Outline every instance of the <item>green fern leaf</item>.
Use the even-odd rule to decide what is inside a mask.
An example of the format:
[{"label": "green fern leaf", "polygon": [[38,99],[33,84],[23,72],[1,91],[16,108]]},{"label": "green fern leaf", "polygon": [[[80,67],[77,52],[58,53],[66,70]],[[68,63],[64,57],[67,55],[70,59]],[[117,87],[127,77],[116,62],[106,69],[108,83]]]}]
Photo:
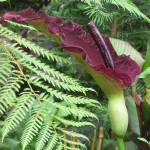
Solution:
[{"label": "green fern leaf", "polygon": [[3,141],[7,134],[19,124],[20,124],[21,120],[22,122],[26,115],[26,111],[27,113],[31,107],[31,106],[33,103],[34,99],[31,93],[32,92],[29,92],[25,91],[27,92],[22,92],[21,96],[18,98],[16,99],[20,99],[19,100],[17,104],[13,110],[10,114],[6,119],[4,124],[5,124],[2,130],[2,141]]},{"label": "green fern leaf", "polygon": [[85,145],[79,142],[77,142],[71,141],[63,138],[59,138],[69,144],[78,145],[76,146],[81,146],[83,148],[87,149]]},{"label": "green fern leaf", "polygon": [[36,145],[36,150],[41,150],[45,145],[48,140],[49,142],[49,140],[52,135],[51,136],[52,131],[52,128],[49,123],[45,123],[41,128],[42,128],[39,134]]},{"label": "green fern leaf", "polygon": [[12,25],[12,26],[21,28],[22,29],[27,28],[32,31],[36,31],[38,30],[34,28],[34,27],[23,24],[17,23],[12,21],[6,20],[4,21],[7,22],[7,23]]},{"label": "green fern leaf", "polygon": [[63,147],[62,143],[58,143],[60,144],[56,147],[56,150],[62,150],[63,148]]},{"label": "green fern leaf", "polygon": [[85,139],[89,141],[89,139],[85,136],[76,132],[64,130],[63,128],[57,127],[57,129],[68,135],[72,137],[76,137]]},{"label": "green fern leaf", "polygon": [[85,122],[77,122],[70,120],[68,120],[55,116],[52,115],[52,116],[64,124],[70,126],[70,125],[76,127],[87,126],[91,126],[95,127],[92,123],[84,121]]},{"label": "green fern leaf", "polygon": [[54,134],[49,141],[47,146],[46,149],[47,150],[53,150],[53,149],[57,143],[58,139],[58,135],[56,134]]},{"label": "green fern leaf", "polygon": [[52,105],[57,108],[58,108],[63,111],[67,114],[73,114],[77,116],[82,118],[85,117],[89,117],[98,119],[96,115],[92,113],[88,112],[88,110],[86,110],[86,111],[81,108],[78,107],[77,109],[68,107],[61,105],[58,103],[49,103]]},{"label": "green fern leaf", "polygon": [[38,111],[34,111],[34,112],[31,117],[29,121],[27,123],[24,130],[22,135],[21,137],[22,149],[25,150],[26,146],[32,141],[34,136],[37,136],[35,135],[39,133],[38,132],[41,127],[43,119],[42,120],[41,113]]},{"label": "green fern leaf", "polygon": [[78,104],[83,104],[90,103],[90,100],[92,104],[93,103],[100,104],[95,100],[93,100],[82,97],[77,97],[67,94],[63,94],[65,93],[60,92],[57,90],[55,90],[51,88],[48,86],[44,85],[42,81],[38,80],[32,80],[32,78],[30,78],[30,82],[39,87],[40,87],[48,92],[53,96],[54,96],[59,99],[63,100],[67,102]]}]

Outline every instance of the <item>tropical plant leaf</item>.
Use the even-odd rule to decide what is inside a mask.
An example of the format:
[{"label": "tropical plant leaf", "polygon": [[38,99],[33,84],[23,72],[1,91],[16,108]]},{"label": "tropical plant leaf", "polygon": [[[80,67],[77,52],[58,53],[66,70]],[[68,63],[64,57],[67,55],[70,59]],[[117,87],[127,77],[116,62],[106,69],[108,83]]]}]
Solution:
[{"label": "tropical plant leaf", "polygon": [[142,141],[148,144],[148,141],[144,138],[139,138],[141,137],[137,138],[141,141]]},{"label": "tropical plant leaf", "polygon": [[128,111],[129,119],[129,126],[132,132],[136,133],[139,137],[140,135],[140,127],[139,122],[138,115],[135,103],[132,97],[133,96],[127,96],[126,99],[126,103]]},{"label": "tropical plant leaf", "polygon": [[[150,74],[150,67],[146,68],[146,70],[142,72],[139,76],[139,78],[145,78],[149,76]],[[147,83],[149,83],[148,81]]]},{"label": "tropical plant leaf", "polygon": [[150,66],[150,39],[149,37],[147,44],[147,50],[145,60],[145,64],[143,70],[144,70],[148,67]]},{"label": "tropical plant leaf", "polygon": [[[147,70],[148,67],[150,67],[150,39],[149,37],[147,44],[147,50],[145,60],[144,70],[143,68],[144,71]],[[148,85],[146,86],[150,85],[150,73],[149,71],[149,75],[145,76],[144,80],[146,85]]]},{"label": "tropical plant leaf", "polygon": [[118,55],[123,55],[121,54],[129,55],[132,59],[136,61],[136,62],[140,67],[142,71],[143,66],[145,62],[144,59],[143,59],[141,54],[131,46],[129,42],[123,41],[118,39],[110,38],[110,40],[112,44]]}]

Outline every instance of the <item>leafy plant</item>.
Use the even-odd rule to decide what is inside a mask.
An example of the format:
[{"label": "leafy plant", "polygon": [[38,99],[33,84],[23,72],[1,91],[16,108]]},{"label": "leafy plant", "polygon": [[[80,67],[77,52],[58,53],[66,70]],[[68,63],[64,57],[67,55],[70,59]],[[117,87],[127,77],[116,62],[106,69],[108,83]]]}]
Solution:
[{"label": "leafy plant", "polygon": [[[69,149],[73,149],[71,145],[75,145],[79,147],[87,147],[80,142],[80,138],[86,140],[89,139],[85,136],[72,130],[77,127],[86,126],[95,126],[87,120],[89,118],[93,118],[97,119],[97,116],[88,109],[86,109],[87,105],[90,108],[95,106],[100,103],[95,100],[82,95],[89,91],[94,91],[93,89],[81,86],[80,81],[69,76],[62,72],[57,71],[50,64],[55,61],[68,65],[72,65],[71,61],[65,58],[60,56],[57,52],[52,52],[46,49],[41,47],[34,43],[20,36],[6,27],[0,25],[0,36],[10,39],[9,42],[1,39],[0,44],[0,108],[1,122],[3,122],[2,137],[2,141],[5,141],[5,137],[16,128],[24,121],[23,129],[22,133],[21,138],[22,149],[26,149],[27,147],[35,138],[38,134],[38,136],[36,140],[35,149],[39,150],[43,148],[48,150],[53,149],[61,149],[65,148]],[[36,54],[40,55],[47,60],[48,64],[43,63],[40,59],[36,58],[35,56],[24,51],[25,47],[29,49]],[[66,139],[63,135],[66,134],[71,137],[75,137],[79,139],[76,141],[72,141],[70,137]],[[18,24],[17,25],[22,28],[22,25]],[[72,129],[68,131],[68,127]],[[27,120],[24,122],[26,118]]]},{"label": "leafy plant", "polygon": [[95,22],[100,25],[103,25],[104,27],[104,22],[112,22],[114,19],[114,17],[119,15],[120,14],[120,10],[126,10],[130,13],[136,16],[144,19],[149,22],[149,18],[147,18],[144,14],[140,12],[138,8],[134,5],[132,1],[122,0],[123,1],[117,0],[107,0],[101,1],[95,0],[81,0],[84,2],[88,4],[87,10],[86,12],[89,17]]},{"label": "leafy plant", "polygon": [[[64,119],[68,118],[74,121],[80,120],[84,117],[86,117],[86,110],[90,113],[92,112],[97,113],[105,120],[103,128],[110,127],[107,113],[109,112],[109,114],[113,132],[117,137],[120,149],[124,149],[122,139],[124,137],[132,140],[128,142],[125,140],[125,146],[128,150],[130,146],[133,149],[138,149],[134,139],[138,138],[132,133],[138,134],[138,136],[143,136],[148,139],[149,133],[148,128],[149,116],[145,115],[149,113],[149,91],[149,87],[145,87],[144,83],[141,81],[137,85],[137,79],[132,88],[127,86],[126,91],[127,99],[126,103],[128,110],[129,120],[130,129],[125,136],[126,127],[120,129],[121,126],[120,121],[124,126],[128,123],[125,119],[118,121],[120,118],[118,111],[126,110],[124,103],[124,95],[117,92],[123,93],[123,89],[128,85],[130,85],[134,80],[135,75],[142,71],[144,61],[141,56],[129,43],[119,40],[107,37],[100,34],[102,41],[99,48],[101,50],[105,49],[107,52],[107,46],[109,50],[106,54],[101,53],[99,54],[94,44],[88,45],[91,40],[90,36],[84,36],[87,34],[82,30],[81,26],[71,21],[66,23],[58,17],[54,18],[47,16],[43,11],[39,11],[37,14],[30,9],[24,10],[26,11],[32,12],[30,16],[24,16],[22,12],[13,12],[13,15],[6,14],[5,17],[1,17],[1,23],[3,23],[4,19],[10,19],[14,18],[18,21],[25,21],[30,24],[31,24],[40,31],[45,33],[59,42],[62,40],[61,47],[65,49],[75,56],[75,58],[82,64],[77,64],[73,65],[80,71],[84,68],[96,81],[105,93],[109,100],[108,106],[110,110],[103,110],[96,107],[96,101],[91,100],[91,103],[82,103],[79,99],[80,103],[75,103],[75,99],[70,103],[70,98],[72,99],[72,94],[74,90],[79,92],[74,95],[81,95],[81,94],[78,89],[84,93],[90,89],[83,90],[80,85],[76,82],[77,89],[71,89],[73,84],[69,83],[57,76],[57,78],[53,76],[50,72],[46,72],[47,68],[38,66],[37,65],[29,54],[30,57],[24,56],[24,52],[18,53],[20,56],[25,58],[19,62],[22,66],[26,67],[26,72],[22,71],[24,73],[23,78],[26,84],[26,77],[34,88],[40,87],[36,93],[38,96],[44,90],[48,92],[52,95],[52,102],[48,103],[43,100],[44,104],[53,109],[55,109],[54,114],[56,113],[56,118],[53,117],[53,110],[49,113],[52,113],[52,119],[55,122],[60,121],[64,124],[56,123],[61,129],[56,128],[56,132],[61,132],[64,144],[63,147],[69,149],[68,145],[70,144],[70,148],[74,148],[77,141],[80,141],[81,137],[76,140],[73,136],[69,142],[65,135],[68,131],[65,124]],[[45,53],[45,49],[42,49],[41,58],[36,58],[38,61],[43,62],[43,57],[45,63],[49,63],[49,58],[54,60],[52,68],[56,68],[54,63],[59,61],[70,66],[73,64],[58,53],[51,50],[52,55]],[[10,37],[12,44],[16,40],[18,44],[13,47],[17,48],[27,42],[26,40],[16,36],[12,38],[13,32],[2,26],[3,29],[0,35],[7,37],[6,34]],[[63,100],[68,100],[69,104],[65,102],[61,102],[58,100],[62,95],[60,91],[66,92],[65,95],[71,94],[69,98],[63,97]],[[60,15],[67,15],[63,11],[64,7],[60,6],[66,6],[64,2],[60,2],[62,3],[55,9],[59,9]],[[138,76],[145,79],[149,73],[149,66]],[[43,69],[45,74],[49,74],[55,81],[49,79],[43,74],[35,69],[37,67]],[[32,107],[31,109],[30,117],[35,118],[41,116],[46,112],[33,113],[33,117],[32,115]],[[69,10],[68,13],[71,9],[69,6],[73,7],[78,5],[75,1],[69,1],[67,6]],[[81,4],[77,6],[81,8],[78,12],[85,9],[86,5],[91,5],[91,3],[80,3]],[[30,58],[34,66],[26,65],[25,59],[29,60]],[[2,50],[6,47],[9,51],[10,46],[7,42],[5,47],[2,42]],[[46,123],[41,130],[41,135],[45,129],[49,130]],[[45,144],[47,143],[47,139],[40,135],[39,140],[43,139]],[[104,56],[109,54],[113,56],[113,61],[109,61],[112,59]],[[144,90],[145,92],[142,100],[137,94],[142,94]],[[32,97],[35,97],[31,87],[27,91],[31,91]],[[114,145],[116,145],[114,140],[107,140]],[[92,47],[94,54],[90,54],[90,48]],[[57,136],[53,135],[54,141],[58,140]],[[38,51],[33,51],[39,55],[40,48],[39,46]],[[52,92],[53,88],[57,89],[57,93]],[[114,113],[116,113],[117,119],[112,117]],[[77,143],[78,146],[85,147],[81,143]],[[67,20],[73,15],[71,13],[68,18],[64,18]],[[65,114],[62,115],[62,111],[58,110],[65,110]],[[121,110],[117,108],[118,104],[122,108]],[[97,117],[89,114],[87,117]],[[53,141],[50,145],[50,148],[53,148]],[[48,84],[51,84],[52,88],[50,90]],[[22,138],[22,140],[26,138],[26,133]],[[31,47],[37,49],[37,45],[33,46]],[[88,43],[83,44],[88,38]],[[20,58],[15,55],[15,60]],[[62,71],[62,65],[58,65]],[[38,80],[35,75],[41,77]],[[81,112],[81,106],[85,108]],[[28,136],[28,130],[24,129]],[[30,45],[26,43],[27,46],[31,49]],[[123,68],[127,68],[128,69],[124,72]],[[145,129],[142,128],[143,121]],[[57,12],[52,11],[52,13],[57,14]],[[115,49],[115,52],[111,45],[111,43]],[[36,73],[32,74],[31,70],[32,70]],[[46,81],[41,81],[42,77]],[[93,80],[89,82],[93,85]],[[105,86],[109,84],[109,89]],[[36,146],[42,142],[37,142]],[[114,137],[108,133],[108,138],[109,136]],[[130,55],[130,58],[126,56],[124,55]],[[117,67],[114,68],[114,62]],[[35,107],[35,112],[37,107],[38,103]],[[103,111],[106,114],[101,115]],[[136,61],[132,63],[132,59]],[[66,82],[65,83],[60,84],[60,82]],[[141,145],[141,149],[145,148]],[[14,23],[9,21],[9,23],[14,24]],[[116,69],[121,68],[121,71]],[[91,31],[88,32],[92,35]],[[131,69],[130,73],[127,72]],[[97,57],[101,56],[101,59]],[[140,68],[137,68],[139,64]],[[108,68],[109,72],[106,72]],[[56,93],[60,95],[56,96]],[[115,99],[117,103],[114,103]],[[39,148],[41,148],[41,144],[40,144]],[[48,143],[46,147],[49,147]],[[92,37],[94,40],[95,36]],[[75,131],[74,127],[72,130]],[[143,134],[144,132],[148,135]],[[73,16],[75,20],[77,19]],[[18,93],[23,93],[19,91]],[[80,56],[81,51],[82,55]],[[47,105],[51,105],[51,107]],[[119,122],[119,124],[115,123]]]},{"label": "leafy plant", "polygon": [[[16,12],[9,12],[2,17],[1,20],[2,24],[4,21],[4,19],[9,19],[16,18],[17,21],[22,21],[22,20],[26,21],[50,36],[54,37],[58,41],[62,40],[61,47],[70,52],[83,66],[88,73],[95,79],[97,83],[102,89],[108,98],[109,100],[108,107],[108,111],[110,119],[113,132],[116,136],[118,144],[120,150],[124,150],[123,138],[126,132],[128,124],[128,115],[125,103],[123,94],[123,90],[126,86],[131,85],[134,80],[136,75],[140,73],[140,68],[143,64],[142,62],[139,68],[136,62],[139,62],[138,60],[142,60],[141,55],[138,54],[138,59],[137,58],[133,62],[132,57],[134,57],[133,53],[135,50],[131,48],[132,51],[131,54],[131,58],[130,57],[123,55],[118,56],[111,44],[111,43],[108,37],[100,34],[97,29],[93,23],[89,23],[87,27],[89,31],[90,35],[85,33],[81,26],[71,21],[65,23],[61,18],[48,16],[44,11],[40,11],[36,13],[30,8],[27,9],[22,11]],[[109,90],[108,88],[106,85],[109,85]],[[124,117],[120,116],[121,113]],[[92,48],[93,52],[90,52]],[[122,68],[128,68],[125,70]],[[29,16],[26,15],[33,14]],[[121,55],[124,51],[123,49]],[[95,44],[93,41],[94,38]],[[99,47],[100,53],[98,50]],[[132,69],[132,73],[130,72]]]}]

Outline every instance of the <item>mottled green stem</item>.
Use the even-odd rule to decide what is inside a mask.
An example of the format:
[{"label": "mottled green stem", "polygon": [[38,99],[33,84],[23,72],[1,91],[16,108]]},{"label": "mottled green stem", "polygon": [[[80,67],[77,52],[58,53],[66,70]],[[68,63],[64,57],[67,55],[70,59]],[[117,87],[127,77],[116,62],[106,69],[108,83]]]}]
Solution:
[{"label": "mottled green stem", "polygon": [[125,150],[124,145],[123,138],[118,138],[120,137],[116,138],[117,140],[117,142],[119,150]]},{"label": "mottled green stem", "polygon": [[122,139],[125,135],[127,130],[128,124],[128,114],[127,109],[125,105],[125,101],[124,99],[123,92],[119,92],[121,93],[116,93],[110,97],[107,99],[109,99],[108,106],[108,112],[110,120],[113,133],[117,136],[115,137],[122,137]]},{"label": "mottled green stem", "polygon": [[123,92],[119,91],[121,92],[115,93],[115,95],[111,95],[109,98],[108,107],[108,111],[111,124],[112,130],[116,137],[119,149],[120,150],[124,150],[124,147],[123,138],[125,135],[127,130],[128,124],[128,114],[124,99]]}]

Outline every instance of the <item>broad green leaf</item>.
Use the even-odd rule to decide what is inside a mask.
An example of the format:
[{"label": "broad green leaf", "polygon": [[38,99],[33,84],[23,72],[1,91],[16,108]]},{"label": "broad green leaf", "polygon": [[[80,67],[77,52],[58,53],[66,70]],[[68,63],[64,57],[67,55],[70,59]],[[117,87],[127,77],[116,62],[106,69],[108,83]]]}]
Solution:
[{"label": "broad green leaf", "polygon": [[141,54],[135,49],[131,46],[129,42],[123,41],[118,39],[110,38],[110,40],[112,44],[118,55],[123,55],[121,54],[129,55],[135,62],[136,60],[136,62],[140,67],[142,71],[142,69],[145,62],[144,59],[143,59]]},{"label": "broad green leaf", "polygon": [[148,86],[150,83],[150,67],[149,67],[139,75],[137,76],[133,84],[132,83],[132,87],[133,91],[136,91],[136,89],[138,81],[139,78],[143,78],[145,81],[146,86]]},{"label": "broad green leaf", "polygon": [[129,118],[129,126],[132,132],[137,133],[135,134],[140,135],[140,127],[139,122],[138,115],[135,103],[132,97],[133,96],[127,96],[126,98],[126,102]]},{"label": "broad green leaf", "polygon": [[[147,50],[145,60],[144,70],[143,68],[144,72],[149,66],[150,68],[150,37],[147,43]],[[150,85],[150,72],[149,75],[147,75],[144,79],[145,83],[147,86]]]},{"label": "broad green leaf", "polygon": [[148,141],[144,138],[139,138],[141,137],[137,138],[141,141],[142,141],[148,144]]},{"label": "broad green leaf", "polygon": [[150,39],[149,37],[147,44],[147,50],[146,54],[145,61],[144,69],[142,70],[146,70],[146,68],[150,67]]},{"label": "broad green leaf", "polygon": [[146,68],[146,70],[142,72],[139,76],[139,78],[145,78],[149,76],[150,74],[150,67]]}]

